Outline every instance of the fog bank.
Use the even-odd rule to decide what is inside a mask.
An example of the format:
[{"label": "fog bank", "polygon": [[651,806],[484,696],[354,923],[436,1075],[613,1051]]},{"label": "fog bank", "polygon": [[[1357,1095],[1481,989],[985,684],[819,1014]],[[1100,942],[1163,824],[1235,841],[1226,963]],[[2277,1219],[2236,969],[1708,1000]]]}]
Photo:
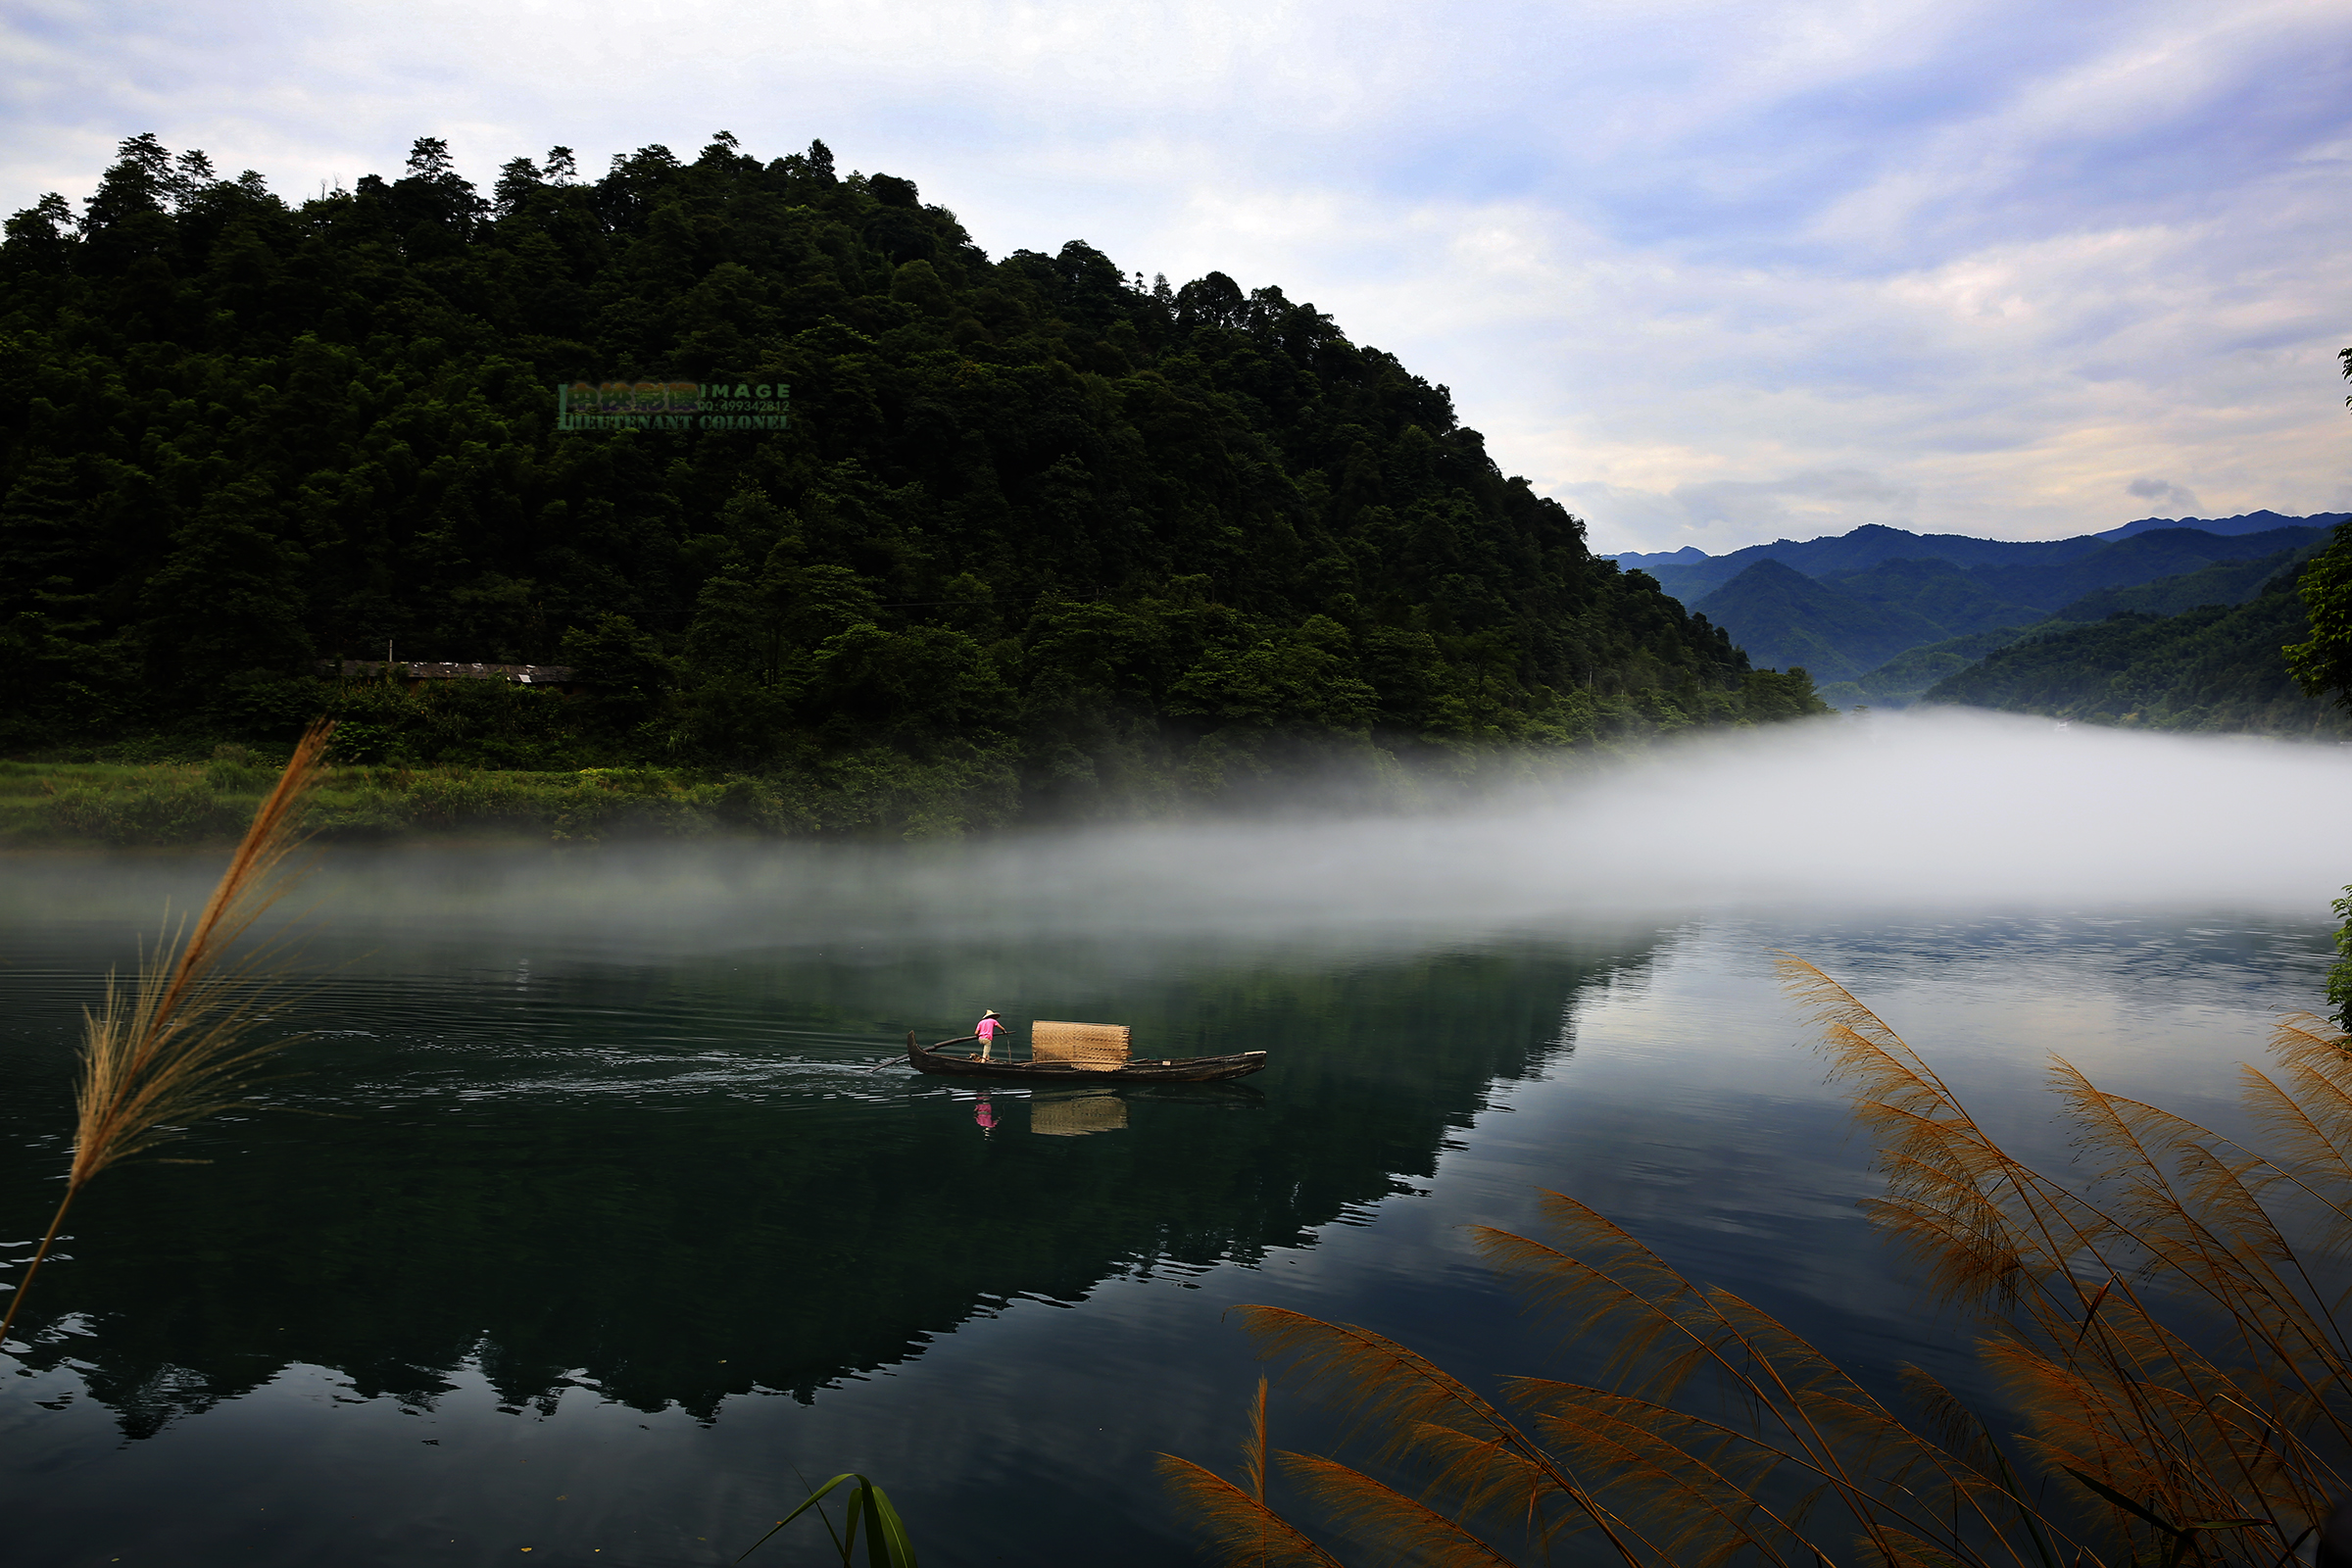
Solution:
[{"label": "fog bank", "polygon": [[[1639,919],[1736,906],[1938,907],[2159,906],[2216,907],[2318,921],[2352,870],[2352,749],[2120,732],[1971,711],[1937,710],[1814,722],[1698,739],[1607,766],[1592,776],[1436,815],[1242,820],[1032,832],[948,845],[661,844],[565,851],[535,849],[333,851],[299,902],[335,924],[482,923],[655,943],[763,943],[1067,931],[1269,932],[1379,926],[1483,928],[1544,918]],[[219,870],[219,853],[178,858],[23,857],[0,865],[16,912],[152,923],[159,896],[186,905]]]}]

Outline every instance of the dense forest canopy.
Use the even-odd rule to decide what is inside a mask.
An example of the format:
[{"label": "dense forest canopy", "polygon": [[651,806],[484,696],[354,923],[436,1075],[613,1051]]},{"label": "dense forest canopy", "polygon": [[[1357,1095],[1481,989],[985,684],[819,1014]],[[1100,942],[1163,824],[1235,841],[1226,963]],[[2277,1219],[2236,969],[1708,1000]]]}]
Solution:
[{"label": "dense forest canopy", "polygon": [[2332,740],[2352,736],[2348,714],[2298,690],[2281,650],[2309,634],[2310,624],[2292,566],[2276,574],[2259,593],[2239,604],[2207,604],[2167,616],[2121,609],[2098,622],[2032,633],[1931,687],[1924,700],[2107,723],[2174,730],[2223,730]]},{"label": "dense forest canopy", "polygon": [[[9,220],[0,259],[0,747],[70,749],[141,733],[277,736],[322,706],[345,713],[354,750],[540,767],[625,759],[729,768],[934,767],[1034,803],[1196,788],[1335,755],[1442,761],[1510,743],[1571,745],[1618,730],[1817,711],[1804,677],[1756,674],[1721,631],[1587,549],[1581,521],[1498,467],[1436,387],[1275,287],[1142,279],[1083,242],[992,260],[907,178],[838,173],[826,147],[762,162],[723,132],[689,162],[652,145],[584,181],[568,149],[508,162],[486,200],[434,138],[417,140],[405,172],[289,206],[262,182],[134,136],[79,213],[54,194]],[[558,384],[677,378],[788,385],[785,431],[557,431]],[[504,688],[417,693],[319,676],[321,662],[386,657],[564,664],[578,671],[583,697]]]}]

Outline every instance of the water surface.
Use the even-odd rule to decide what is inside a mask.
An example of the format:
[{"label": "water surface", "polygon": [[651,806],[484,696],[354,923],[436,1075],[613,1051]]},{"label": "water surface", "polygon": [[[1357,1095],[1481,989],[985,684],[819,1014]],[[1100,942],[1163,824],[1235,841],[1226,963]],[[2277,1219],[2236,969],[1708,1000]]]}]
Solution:
[{"label": "water surface", "polygon": [[[1537,1187],[1572,1192],[1622,1220],[1690,1274],[1748,1293],[1878,1376],[1907,1358],[1968,1383],[1959,1335],[1921,1299],[1854,1212],[1873,1178],[1768,967],[1774,949],[1802,952],[1874,1003],[2025,1152],[2066,1159],[2037,1081],[2052,1051],[2113,1087],[2229,1122],[2235,1062],[2256,1058],[2277,1013],[2314,1004],[2331,949],[2321,896],[2093,897],[1938,906],[1925,897],[1543,902],[1534,869],[1497,870],[1483,904],[1422,840],[1422,871],[1350,888],[1349,852],[1300,841],[1285,889],[1319,856],[1325,899],[1201,898],[1201,864],[1161,836],[1120,862],[1051,847],[854,852],[475,850],[335,856],[313,884],[304,972],[319,978],[281,1025],[311,1031],[255,1108],[215,1119],[168,1153],[212,1163],[126,1165],[90,1188],[16,1336],[0,1386],[0,1493],[21,1561],[222,1565],[517,1561],[707,1565],[732,1560],[812,1477],[862,1468],[893,1489],[929,1563],[1200,1560],[1150,1469],[1162,1449],[1229,1468],[1257,1368],[1226,1306],[1271,1301],[1396,1334],[1470,1377],[1581,1366],[1487,1278],[1463,1227],[1528,1224]],[[0,1242],[20,1260],[45,1221],[64,1159],[77,1015],[164,906],[200,897],[217,856],[0,861]],[[1267,1048],[1272,1070],[1234,1086],[1030,1095],[916,1077],[892,1059],[907,1033],[962,1034],[980,1011],[1128,1022],[1152,1054]],[[1307,1446],[1332,1436],[1317,1410],[1277,1396],[1276,1444]],[[1283,853],[1279,826],[1231,865]],[[770,1560],[820,1561],[813,1533]]]}]

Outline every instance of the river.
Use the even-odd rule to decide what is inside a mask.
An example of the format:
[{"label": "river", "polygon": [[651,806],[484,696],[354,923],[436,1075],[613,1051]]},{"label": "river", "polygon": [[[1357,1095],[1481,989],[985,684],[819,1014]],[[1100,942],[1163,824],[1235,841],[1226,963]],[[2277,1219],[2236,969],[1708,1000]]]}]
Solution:
[{"label": "river", "polygon": [[[2062,1163],[2039,1074],[2057,1052],[2108,1086],[2231,1124],[2234,1064],[2256,1058],[2278,1014],[2315,1005],[2332,951],[2325,900],[2352,870],[2352,845],[2284,843],[2303,790],[2340,790],[2341,758],[2160,749],[2123,759],[2183,758],[2273,782],[2283,807],[2244,813],[2234,854],[2166,889],[2125,842],[2064,851],[2116,874],[2013,897],[1867,884],[1869,855],[1791,858],[1776,843],[1721,872],[1740,896],[1699,898],[1718,840],[1669,837],[1623,779],[1539,853],[1523,826],[1287,823],[837,852],[739,846],[333,850],[292,904],[298,992],[272,1027],[308,1032],[251,1107],[212,1119],[164,1153],[208,1163],[124,1165],[90,1186],[0,1365],[0,1493],[15,1561],[65,1564],[727,1563],[815,1479],[856,1468],[888,1486],[929,1564],[1201,1560],[1151,1466],[1166,1450],[1232,1472],[1258,1365],[1227,1306],[1266,1301],[1381,1329],[1478,1382],[1575,1362],[1486,1275],[1463,1227],[1530,1225],[1536,1189],[1567,1191],[1618,1218],[1690,1275],[1749,1294],[1878,1380],[1908,1359],[1969,1384],[1964,1336],[1920,1297],[1854,1209],[1875,1179],[1769,962],[1788,949],[1839,977],[1934,1060],[2016,1149]],[[0,1243],[20,1261],[45,1222],[67,1152],[78,1014],[163,914],[200,900],[219,855],[14,858],[0,871]],[[1030,1095],[913,1076],[895,1055],[907,1033],[960,1035],[980,1011],[1126,1022],[1152,1054],[1266,1048],[1272,1068],[1234,1086]],[[1275,1444],[1310,1447],[1335,1436],[1320,1410],[1278,1391]],[[1964,881],[1992,854],[1982,821],[1939,849]],[[822,1561],[815,1531],[774,1542],[752,1561]],[[1750,754],[1721,789],[1750,803],[1773,761]],[[1830,834],[1836,801],[1786,819],[1789,834]],[[1578,876],[1556,857],[1580,843],[1609,868]]]}]

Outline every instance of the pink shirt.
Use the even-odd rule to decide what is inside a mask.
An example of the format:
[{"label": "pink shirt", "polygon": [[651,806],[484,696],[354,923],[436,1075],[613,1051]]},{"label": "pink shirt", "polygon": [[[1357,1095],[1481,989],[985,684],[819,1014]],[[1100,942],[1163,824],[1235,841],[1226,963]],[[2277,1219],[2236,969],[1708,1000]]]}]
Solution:
[{"label": "pink shirt", "polygon": [[1002,1021],[994,1018],[985,1018],[975,1025],[975,1034],[983,1044],[992,1044],[995,1037],[1005,1029]]}]

